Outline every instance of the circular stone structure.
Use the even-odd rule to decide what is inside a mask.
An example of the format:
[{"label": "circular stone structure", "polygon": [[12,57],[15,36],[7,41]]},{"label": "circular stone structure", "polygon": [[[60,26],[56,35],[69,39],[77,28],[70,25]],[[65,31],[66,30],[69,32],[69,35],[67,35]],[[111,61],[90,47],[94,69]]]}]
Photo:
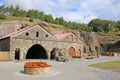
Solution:
[{"label": "circular stone structure", "polygon": [[45,62],[26,62],[24,66],[24,72],[25,74],[36,75],[38,74],[43,75],[47,75],[51,73],[51,67],[53,67]]}]

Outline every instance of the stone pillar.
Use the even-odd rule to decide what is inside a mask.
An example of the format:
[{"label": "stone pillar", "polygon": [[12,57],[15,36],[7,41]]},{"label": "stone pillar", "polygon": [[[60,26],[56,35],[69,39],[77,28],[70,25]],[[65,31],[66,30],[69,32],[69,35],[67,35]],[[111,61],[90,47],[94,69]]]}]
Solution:
[{"label": "stone pillar", "polygon": [[50,49],[47,51],[48,55],[47,53],[48,57],[47,55],[49,61],[50,59],[50,54],[51,50]]},{"label": "stone pillar", "polygon": [[9,51],[9,55],[10,53],[9,58],[10,61],[13,60],[11,61],[15,60],[14,57],[15,56],[14,51]]}]

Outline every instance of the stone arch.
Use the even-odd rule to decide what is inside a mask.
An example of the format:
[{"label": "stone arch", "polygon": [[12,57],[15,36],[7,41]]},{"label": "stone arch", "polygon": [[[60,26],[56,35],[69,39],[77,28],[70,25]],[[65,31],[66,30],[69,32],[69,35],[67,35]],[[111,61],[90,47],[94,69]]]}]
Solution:
[{"label": "stone arch", "polygon": [[81,57],[81,50],[79,48],[77,51],[77,56],[80,57]]},{"label": "stone arch", "polygon": [[69,50],[69,56],[73,56],[71,57],[76,56],[76,52],[74,47],[70,47]]},{"label": "stone arch", "polygon": [[47,52],[44,47],[38,44],[36,44],[29,48],[28,52],[27,50],[26,59],[47,59],[48,55],[47,57]]}]

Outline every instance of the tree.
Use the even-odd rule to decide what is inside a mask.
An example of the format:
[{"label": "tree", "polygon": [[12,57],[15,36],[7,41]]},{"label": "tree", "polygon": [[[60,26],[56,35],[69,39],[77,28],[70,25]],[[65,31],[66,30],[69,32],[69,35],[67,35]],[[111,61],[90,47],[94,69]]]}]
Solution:
[{"label": "tree", "polygon": [[54,20],[51,14],[46,15],[44,17],[44,21],[52,23],[54,22]]},{"label": "tree", "polygon": [[4,14],[4,5],[0,6],[0,13],[3,14]]},{"label": "tree", "polygon": [[15,9],[13,11],[13,16],[17,17],[20,16],[19,6],[17,5]]},{"label": "tree", "polygon": [[57,18],[59,17],[55,18],[55,22],[56,24],[65,25],[65,21],[64,21],[63,17],[61,17]]},{"label": "tree", "polygon": [[32,10],[34,9],[30,10],[27,12],[27,17],[31,17],[34,18],[39,19],[39,11],[37,10]]},{"label": "tree", "polygon": [[6,15],[14,16],[13,15],[14,9],[12,4],[10,7],[5,7],[5,10],[4,8]]},{"label": "tree", "polygon": [[120,31],[120,21],[117,21],[116,26]]},{"label": "tree", "polygon": [[45,16],[44,12],[40,11],[39,14],[39,18],[40,20],[44,20],[44,16]]},{"label": "tree", "polygon": [[20,10],[19,13],[19,17],[26,17],[27,16],[27,12],[23,10]]},{"label": "tree", "polygon": [[115,31],[116,29],[116,22],[109,20],[102,20],[98,19],[95,19],[91,20],[88,24],[89,27],[93,27],[93,31],[98,32],[104,32]]}]

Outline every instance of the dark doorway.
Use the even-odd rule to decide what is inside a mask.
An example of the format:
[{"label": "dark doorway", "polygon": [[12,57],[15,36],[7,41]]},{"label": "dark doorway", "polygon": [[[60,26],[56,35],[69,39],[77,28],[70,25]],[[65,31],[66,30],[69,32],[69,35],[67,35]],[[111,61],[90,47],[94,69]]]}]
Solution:
[{"label": "dark doorway", "polygon": [[16,48],[15,51],[15,60],[20,60],[20,48]]},{"label": "dark doorway", "polygon": [[58,51],[58,48],[53,48],[51,52],[49,53],[51,54],[50,59],[53,59],[51,60],[55,59],[56,55]]},{"label": "dark doorway", "polygon": [[47,53],[45,49],[40,45],[38,44],[36,44],[32,46],[28,51],[26,57],[26,59],[47,59]]}]

